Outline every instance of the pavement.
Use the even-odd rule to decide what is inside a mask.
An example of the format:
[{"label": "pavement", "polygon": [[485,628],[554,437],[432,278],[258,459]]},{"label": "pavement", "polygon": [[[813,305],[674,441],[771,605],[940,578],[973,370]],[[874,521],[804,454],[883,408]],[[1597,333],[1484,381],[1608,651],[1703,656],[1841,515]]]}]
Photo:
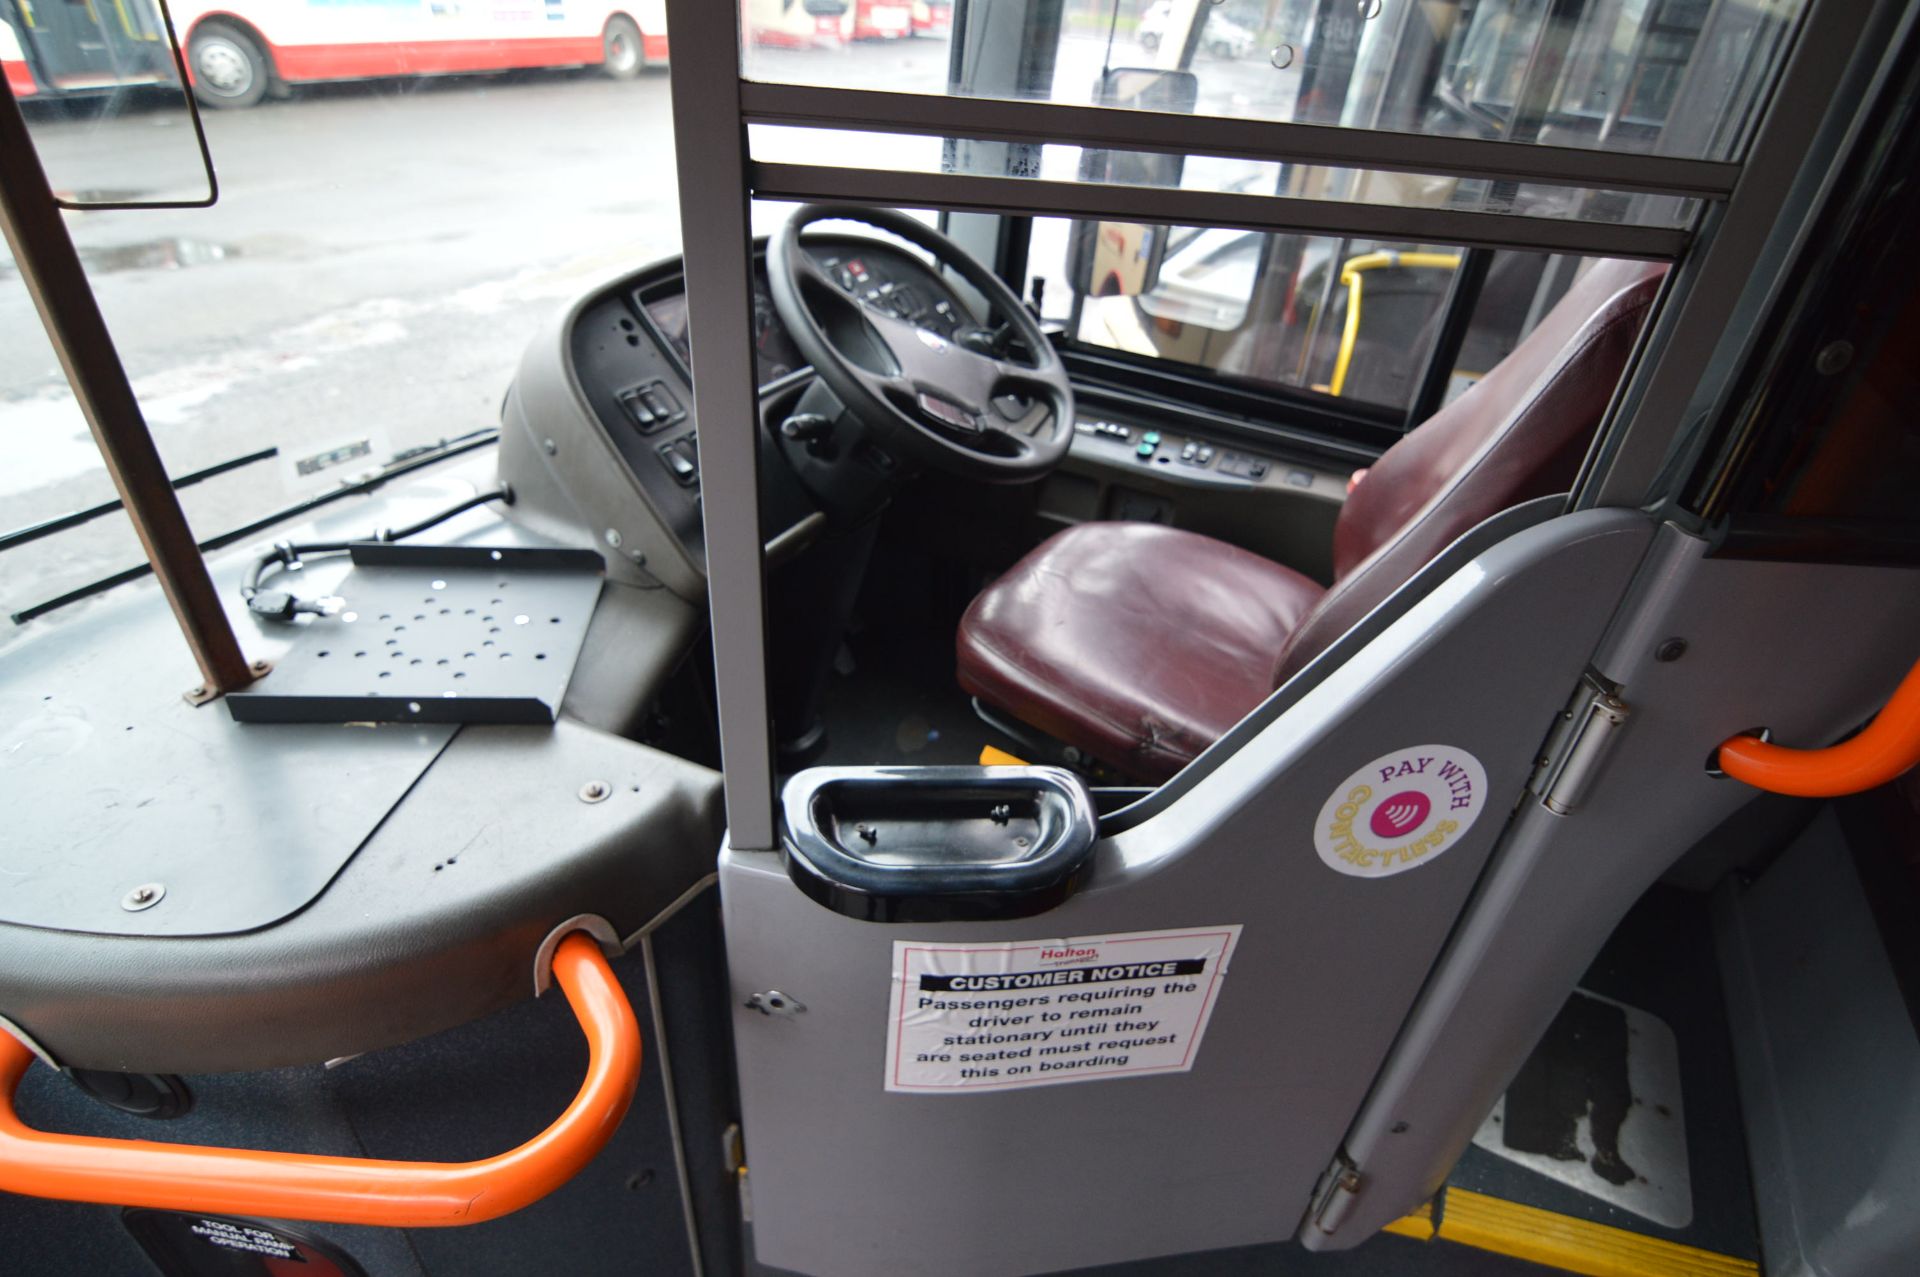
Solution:
[{"label": "pavement", "polygon": [[[210,536],[314,494],[354,474],[353,464],[298,477],[293,459],[365,441],[372,457],[494,424],[519,358],[542,324],[598,282],[680,250],[667,73],[623,83],[578,70],[306,87],[289,99],[203,117],[219,177],[220,199],[213,209],[74,212],[67,221],[170,472],[177,475],[275,444],[282,454],[182,492],[196,534]],[[113,497],[111,486],[11,259],[0,257],[0,528],[13,528]],[[188,118],[177,102],[147,100],[110,120],[33,106],[29,120],[55,186],[79,194],[175,199],[205,194]],[[0,611],[10,612],[142,560],[126,518],[116,515],[0,555]],[[930,91],[945,85],[949,44],[920,39],[813,51],[753,50],[749,70],[765,78]],[[811,162],[917,166],[938,162],[938,142],[873,135],[850,147],[845,138],[797,130],[755,137],[756,153]],[[1258,57],[1235,63],[1202,57],[1203,106],[1271,91],[1277,73]],[[1055,97],[1085,100],[1107,51],[1104,38],[1082,34],[1063,41]],[[1049,147],[1044,175],[1072,177],[1074,154]],[[784,209],[756,207],[755,230],[770,230]],[[1148,60],[1121,35],[1114,64]],[[0,647],[21,632],[0,619]]]}]

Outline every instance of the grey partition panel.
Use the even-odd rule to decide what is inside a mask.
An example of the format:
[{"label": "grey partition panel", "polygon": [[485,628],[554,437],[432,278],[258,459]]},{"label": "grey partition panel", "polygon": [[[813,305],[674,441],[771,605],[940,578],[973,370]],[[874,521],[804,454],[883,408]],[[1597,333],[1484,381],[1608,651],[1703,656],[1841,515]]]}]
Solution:
[{"label": "grey partition panel", "polygon": [[[707,873],[718,821],[719,777],[696,764],[563,720],[551,728],[466,726],[310,906],[273,925],[234,935],[195,937],[101,935],[0,924],[0,1016],[17,1025],[64,1066],[135,1072],[229,1072],[304,1064],[396,1045],[464,1023],[523,999],[533,992],[533,956],[556,923],[582,914],[598,914],[626,937],[670,906]],[[270,859],[272,846],[250,844],[244,827],[230,850]],[[577,795],[595,780],[607,786],[607,797],[589,801]]]},{"label": "grey partition panel", "polygon": [[[1581,808],[1564,817],[1531,799],[1518,814],[1347,1142],[1348,1156],[1361,1175],[1358,1195],[1333,1235],[1310,1223],[1300,1236],[1312,1248],[1356,1245],[1434,1192],[1626,909],[1688,848],[1757,795],[1746,785],[1708,775],[1706,762],[1726,736],[1766,725],[1782,743],[1805,747],[1828,744],[1873,715],[1911,664],[1920,621],[1920,573],[1914,569],[1709,559],[1705,541],[1665,526],[1594,661],[1632,711]],[[1686,641],[1679,660],[1656,655],[1675,637]]]},{"label": "grey partition panel", "polygon": [[1755,884],[1728,883],[1715,898],[1722,971],[1736,1040],[1739,1090],[1748,1121],[1768,1277],[1908,1277],[1920,1252],[1920,1214],[1914,1207],[1920,1184],[1920,1038],[1893,970],[1863,881],[1853,869],[1844,825],[1830,806]]},{"label": "grey partition panel", "polygon": [[[1099,844],[1090,884],[1054,912],[1017,922],[880,925],[852,920],[818,906],[791,883],[778,853],[727,852],[721,870],[757,1258],[778,1268],[839,1277],[1029,1273],[1290,1237],[1527,782],[1542,736],[1573,690],[1653,532],[1640,513],[1597,510],[1555,520],[1503,542],[1435,586],[1423,601],[1163,810]],[[887,1050],[895,942],[1039,941],[1171,929],[1241,927],[1189,1070],[990,1091],[926,1094],[888,1090]],[[1472,821],[1439,853],[1388,877],[1341,872],[1315,843],[1323,808],[1350,790],[1356,772],[1392,752],[1431,744],[1471,754],[1485,770]],[[777,989],[806,1010],[769,1016],[742,1004]]]}]

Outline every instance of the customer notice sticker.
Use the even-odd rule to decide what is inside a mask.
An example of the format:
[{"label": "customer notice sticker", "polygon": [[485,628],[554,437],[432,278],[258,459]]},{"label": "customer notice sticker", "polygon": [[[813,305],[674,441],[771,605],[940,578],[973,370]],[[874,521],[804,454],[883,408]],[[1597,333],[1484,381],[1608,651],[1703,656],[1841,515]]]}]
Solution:
[{"label": "customer notice sticker", "polygon": [[895,941],[886,1066],[886,1090],[923,1093],[987,1091],[1191,1070],[1242,927],[1237,925],[986,944]]}]

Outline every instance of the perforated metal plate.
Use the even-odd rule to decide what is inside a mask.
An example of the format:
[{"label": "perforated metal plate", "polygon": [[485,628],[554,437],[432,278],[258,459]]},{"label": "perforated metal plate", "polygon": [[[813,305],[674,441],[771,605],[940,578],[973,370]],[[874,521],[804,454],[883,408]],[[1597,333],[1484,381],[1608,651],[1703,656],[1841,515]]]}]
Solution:
[{"label": "perforated metal plate", "polygon": [[517,547],[421,546],[369,542],[352,548],[354,567],[335,590],[343,604],[331,615],[314,617],[268,677],[226,699],[234,719],[247,722],[405,722],[549,724],[555,719],[601,587],[602,560],[592,551]]}]

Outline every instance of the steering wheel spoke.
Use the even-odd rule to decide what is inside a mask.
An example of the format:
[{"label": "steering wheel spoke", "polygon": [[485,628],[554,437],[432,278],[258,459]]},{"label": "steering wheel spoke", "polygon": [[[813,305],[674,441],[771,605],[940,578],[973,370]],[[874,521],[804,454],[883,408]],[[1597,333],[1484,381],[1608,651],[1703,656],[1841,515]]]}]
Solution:
[{"label": "steering wheel spoke", "polygon": [[1008,427],[983,419],[983,424],[975,434],[970,444],[975,450],[991,456],[1018,459],[1032,455],[1036,449],[1032,440],[1026,435]]},{"label": "steering wheel spoke", "polygon": [[[1053,419],[1053,410],[1046,398],[1022,394],[1017,390],[997,395],[990,407],[999,425],[1008,430],[1024,436],[1032,436]],[[1002,404],[1008,393],[1017,396],[1026,406],[1016,415],[1009,413]]]},{"label": "steering wheel spoke", "polygon": [[790,266],[793,273],[806,277],[818,283],[838,289],[838,284],[809,252],[803,250],[793,256]]},{"label": "steering wheel spoke", "polygon": [[915,396],[915,389],[912,380],[901,371],[884,372],[853,364],[852,371],[857,380],[875,396],[895,406],[913,403]]}]

